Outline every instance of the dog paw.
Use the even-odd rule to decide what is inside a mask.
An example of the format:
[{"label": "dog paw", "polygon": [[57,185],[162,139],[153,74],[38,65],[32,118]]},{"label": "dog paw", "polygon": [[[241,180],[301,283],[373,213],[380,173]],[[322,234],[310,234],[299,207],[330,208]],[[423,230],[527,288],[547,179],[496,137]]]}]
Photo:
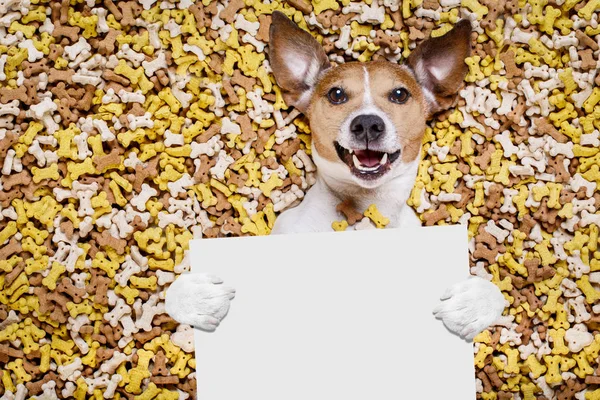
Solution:
[{"label": "dog paw", "polygon": [[229,309],[231,300],[235,297],[235,289],[222,285],[222,280],[214,275],[185,273],[178,277],[167,290],[165,300],[165,310],[177,322],[190,325],[196,328],[210,332],[214,331],[226,315]]},{"label": "dog paw", "polygon": [[441,319],[447,328],[469,342],[479,333],[488,327],[501,317],[506,304],[506,300],[497,286],[491,282],[476,276],[471,277],[450,287],[441,297],[442,302],[432,311],[436,318]]}]

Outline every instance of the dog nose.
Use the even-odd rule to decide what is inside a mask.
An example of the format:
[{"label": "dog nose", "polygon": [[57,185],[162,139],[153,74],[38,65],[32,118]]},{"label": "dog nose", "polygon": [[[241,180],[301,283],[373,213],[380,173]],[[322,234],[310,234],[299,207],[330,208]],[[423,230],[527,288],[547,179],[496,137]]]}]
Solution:
[{"label": "dog nose", "polygon": [[353,119],[350,125],[350,129],[352,133],[358,140],[363,141],[373,142],[380,138],[385,132],[385,123],[378,115],[359,115]]}]

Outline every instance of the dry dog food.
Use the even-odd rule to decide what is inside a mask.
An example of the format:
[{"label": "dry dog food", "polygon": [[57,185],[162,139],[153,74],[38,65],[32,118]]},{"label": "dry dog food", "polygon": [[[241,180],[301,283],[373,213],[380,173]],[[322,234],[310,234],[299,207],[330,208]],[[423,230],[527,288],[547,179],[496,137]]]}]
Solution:
[{"label": "dry dog food", "polygon": [[[598,0],[372,0],[216,1],[170,0],[5,0],[0,2],[0,392],[6,398],[90,398],[183,399],[196,397],[192,330],[173,321],[164,313],[164,289],[187,268],[187,244],[191,238],[268,234],[278,213],[298,203],[315,180],[315,168],[310,158],[310,132],[306,119],[285,104],[271,74],[266,53],[271,12],[279,9],[318,38],[334,63],[380,59],[400,62],[425,37],[444,35],[460,17],[472,20],[474,53],[466,61],[469,72],[457,106],[436,118],[427,129],[418,179],[409,201],[426,225],[460,223],[470,225],[472,272],[495,282],[511,303],[499,325],[477,336],[474,350],[479,399],[600,399],[598,358],[600,347],[599,161],[600,98]],[[347,203],[339,208],[342,220],[332,224],[335,229],[385,227],[386,219],[375,207],[355,211]]]}]

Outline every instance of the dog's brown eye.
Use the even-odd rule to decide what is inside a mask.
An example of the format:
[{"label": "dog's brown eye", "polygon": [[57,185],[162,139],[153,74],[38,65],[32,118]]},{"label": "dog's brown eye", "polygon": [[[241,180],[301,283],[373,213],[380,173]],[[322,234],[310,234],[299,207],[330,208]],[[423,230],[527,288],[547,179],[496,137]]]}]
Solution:
[{"label": "dog's brown eye", "polygon": [[342,88],[337,87],[333,87],[335,88],[330,89],[327,95],[327,96],[329,100],[332,104],[341,104],[347,101],[347,96],[345,92]]},{"label": "dog's brown eye", "polygon": [[389,97],[390,101],[398,104],[403,104],[407,101],[410,96],[409,92],[406,89],[402,88],[397,88],[393,90],[392,91]]}]

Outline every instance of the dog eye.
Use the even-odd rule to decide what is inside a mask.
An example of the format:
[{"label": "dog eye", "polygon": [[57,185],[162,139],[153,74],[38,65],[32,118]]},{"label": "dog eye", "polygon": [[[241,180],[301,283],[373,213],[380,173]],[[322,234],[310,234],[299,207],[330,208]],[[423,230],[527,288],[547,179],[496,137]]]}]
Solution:
[{"label": "dog eye", "polygon": [[337,87],[333,87],[335,88],[330,89],[327,95],[327,96],[329,100],[332,104],[341,104],[347,101],[347,96],[345,92],[342,88]]},{"label": "dog eye", "polygon": [[396,88],[390,93],[389,98],[390,101],[399,104],[403,104],[407,101],[410,96],[410,94],[406,89],[402,88]]}]

